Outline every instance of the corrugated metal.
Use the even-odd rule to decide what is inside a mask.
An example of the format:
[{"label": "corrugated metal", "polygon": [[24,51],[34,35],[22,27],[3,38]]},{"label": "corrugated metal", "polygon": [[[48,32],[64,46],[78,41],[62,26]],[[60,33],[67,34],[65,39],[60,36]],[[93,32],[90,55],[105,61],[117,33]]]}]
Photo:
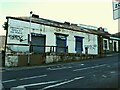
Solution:
[{"label": "corrugated metal", "polygon": [[56,47],[57,45],[56,50],[58,52],[66,52],[66,41],[67,37],[63,35],[56,35]]},{"label": "corrugated metal", "polygon": [[45,52],[45,36],[39,36],[41,35],[37,36],[33,36],[33,34],[31,39],[32,43],[33,46],[32,47],[32,52],[38,53]]}]

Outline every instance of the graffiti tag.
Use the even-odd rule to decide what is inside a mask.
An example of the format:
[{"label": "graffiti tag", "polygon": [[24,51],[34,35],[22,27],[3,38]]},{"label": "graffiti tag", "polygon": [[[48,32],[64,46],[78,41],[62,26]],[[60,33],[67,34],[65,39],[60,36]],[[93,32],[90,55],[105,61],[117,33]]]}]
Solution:
[{"label": "graffiti tag", "polygon": [[12,40],[23,40],[23,36],[15,35],[9,35],[9,38]]},{"label": "graffiti tag", "polygon": [[90,49],[95,50],[96,46],[97,45],[86,45],[84,46]]}]

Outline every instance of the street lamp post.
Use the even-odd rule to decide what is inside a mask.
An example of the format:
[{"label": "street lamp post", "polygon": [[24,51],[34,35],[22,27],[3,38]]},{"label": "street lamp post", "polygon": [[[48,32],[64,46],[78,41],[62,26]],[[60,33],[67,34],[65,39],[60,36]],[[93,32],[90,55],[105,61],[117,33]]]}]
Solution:
[{"label": "street lamp post", "polygon": [[30,55],[31,47],[30,49],[31,45],[31,22],[32,14],[32,10],[30,13],[30,18],[29,16],[30,21],[29,32],[29,43],[28,41],[29,45],[29,49],[28,58],[28,65],[30,65]]}]

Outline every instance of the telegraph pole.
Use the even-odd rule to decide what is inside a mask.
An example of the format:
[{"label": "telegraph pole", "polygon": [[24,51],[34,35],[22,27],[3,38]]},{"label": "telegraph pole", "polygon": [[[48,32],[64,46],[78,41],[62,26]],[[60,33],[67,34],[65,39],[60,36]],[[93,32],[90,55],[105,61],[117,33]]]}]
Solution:
[{"label": "telegraph pole", "polygon": [[32,14],[33,12],[31,10],[30,14],[30,18],[29,16],[30,21],[29,30],[29,40],[28,45],[29,43],[29,47],[28,60],[28,65],[30,65],[30,58],[31,46],[31,22]]}]

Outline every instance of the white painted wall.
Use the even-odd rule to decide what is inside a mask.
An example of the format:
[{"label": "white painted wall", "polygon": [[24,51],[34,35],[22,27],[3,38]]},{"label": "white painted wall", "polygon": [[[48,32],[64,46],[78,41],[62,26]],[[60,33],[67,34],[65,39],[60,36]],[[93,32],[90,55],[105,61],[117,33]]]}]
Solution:
[{"label": "white painted wall", "polygon": [[[57,28],[55,27],[45,26],[45,29],[46,33],[45,31],[47,38],[46,37],[46,42],[47,44],[45,45],[51,45],[56,46],[56,37],[54,33],[59,33],[66,34],[70,35],[67,37],[67,41],[68,51],[70,53],[76,53],[75,48],[75,37],[73,36],[77,36],[84,37],[83,42],[83,52],[81,53],[85,53],[85,47],[88,47],[88,53],[91,54],[98,54],[98,46],[97,39],[97,35],[91,34],[80,32],[70,30]],[[49,51],[48,48],[47,50]]]},{"label": "white painted wall", "polygon": [[84,44],[84,54],[85,52],[85,47],[88,47],[88,53],[91,54],[98,54],[98,40],[97,35],[85,33],[84,37],[85,35]]},{"label": "white painted wall", "polygon": [[[69,36],[67,38],[68,53],[76,53],[75,48],[75,37],[73,36],[77,36],[84,37],[83,42],[83,52],[81,53],[85,53],[85,47],[88,47],[88,53],[91,54],[98,54],[98,50],[97,35],[85,33],[80,32],[71,30],[63,29],[50,26],[46,26],[34,23],[32,23],[31,26],[31,33],[33,32],[35,33],[42,34],[46,35],[46,45],[49,46],[56,46],[56,35],[53,33],[57,33],[68,34]],[[8,30],[7,43],[23,44],[28,44],[28,36],[30,28],[28,27],[30,27],[30,23],[28,22],[18,20],[10,19],[9,18],[9,23],[8,23],[9,25]],[[20,47],[16,46],[10,46],[11,49],[15,51],[19,51],[26,52],[29,50],[28,46],[18,46]],[[9,35],[15,35],[22,36],[22,39],[26,41],[20,42],[20,41],[15,39],[13,40],[10,39]],[[46,52],[49,52],[50,50],[50,48],[46,48]],[[12,32],[13,28],[19,32]]]},{"label": "white painted wall", "polygon": [[[7,43],[10,44],[8,43],[13,44],[28,44],[28,39],[29,27],[29,23],[27,22],[21,21],[19,20],[9,19],[8,24],[8,28]],[[10,48],[11,50],[16,51],[20,51],[25,52],[29,50],[28,46],[21,46],[11,45]],[[21,42],[19,42],[21,41],[16,39],[15,37],[13,40],[11,36],[13,36],[16,35],[20,37],[23,37],[21,38],[25,41]]]}]

